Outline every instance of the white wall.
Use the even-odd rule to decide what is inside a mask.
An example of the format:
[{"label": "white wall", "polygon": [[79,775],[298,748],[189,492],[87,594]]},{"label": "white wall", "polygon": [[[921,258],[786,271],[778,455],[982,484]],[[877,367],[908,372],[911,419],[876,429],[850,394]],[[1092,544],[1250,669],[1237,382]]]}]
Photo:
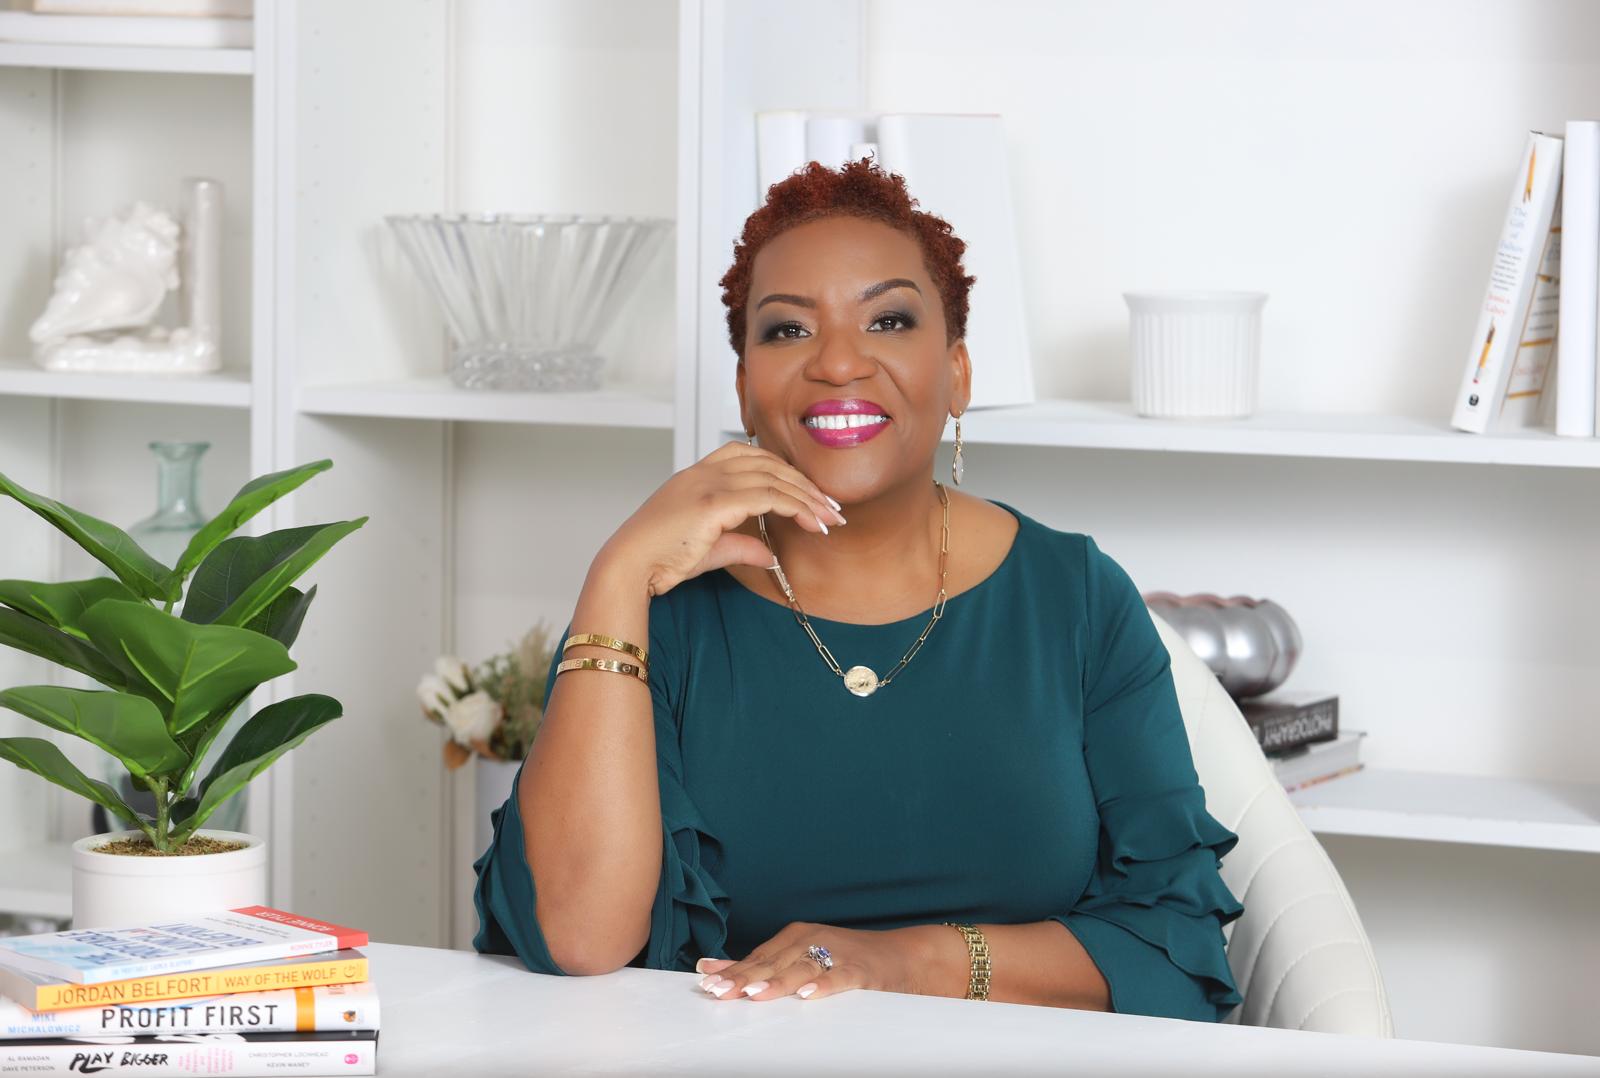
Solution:
[{"label": "white wall", "polygon": [[[1126,290],[1185,287],[1265,290],[1262,410],[1377,412],[1447,421],[1526,130],[1554,131],[1600,109],[1600,5],[1539,0],[1280,3],[1273,0],[987,3],[982,9],[950,0],[870,0],[867,10],[867,108],[1000,112],[1007,118],[1029,323],[1040,395],[1128,399]],[[967,484],[1058,527],[1092,533],[1145,590],[1257,595],[1280,601],[1304,630],[1306,655],[1287,685],[1338,691],[1343,723],[1370,731],[1363,750],[1374,765],[1593,781],[1600,777],[1599,634],[1600,581],[1591,565],[1600,512],[1600,475],[1576,470],[975,447],[967,448]],[[1350,884],[1385,971],[1399,1036],[1600,1054],[1591,1007],[1600,994],[1599,857],[1339,837],[1325,843]]]}]

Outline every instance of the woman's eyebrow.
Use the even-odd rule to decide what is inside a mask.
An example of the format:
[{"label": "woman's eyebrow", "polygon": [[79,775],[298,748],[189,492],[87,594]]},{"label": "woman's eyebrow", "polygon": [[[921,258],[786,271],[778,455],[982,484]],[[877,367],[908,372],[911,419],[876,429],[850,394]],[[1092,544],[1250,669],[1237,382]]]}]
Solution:
[{"label": "woman's eyebrow", "polygon": [[[858,296],[858,302],[866,302],[892,289],[899,287],[908,287],[921,294],[920,288],[912,279],[896,278],[883,281],[868,287]],[[773,293],[763,298],[756,304],[756,310],[772,302],[784,302],[803,307],[813,308],[817,305],[814,300],[807,297],[791,294]]]}]

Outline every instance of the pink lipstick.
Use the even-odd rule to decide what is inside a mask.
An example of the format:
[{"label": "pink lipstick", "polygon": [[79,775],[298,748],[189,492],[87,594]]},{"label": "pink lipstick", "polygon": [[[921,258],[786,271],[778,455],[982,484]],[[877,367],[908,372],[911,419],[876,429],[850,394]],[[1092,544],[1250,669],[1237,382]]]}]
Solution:
[{"label": "pink lipstick", "polygon": [[822,400],[813,404],[802,414],[802,424],[809,435],[819,444],[830,447],[850,447],[865,443],[882,431],[890,421],[885,411],[877,404],[868,400],[854,398]]}]

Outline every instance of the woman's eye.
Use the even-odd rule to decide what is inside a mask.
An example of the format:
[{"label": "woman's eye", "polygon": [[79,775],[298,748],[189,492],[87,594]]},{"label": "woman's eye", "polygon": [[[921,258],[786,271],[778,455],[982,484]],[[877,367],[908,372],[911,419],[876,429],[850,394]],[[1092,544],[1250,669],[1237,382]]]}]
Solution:
[{"label": "woman's eye", "polygon": [[795,339],[795,336],[789,333],[790,329],[799,333],[804,333],[804,327],[794,322],[787,322],[778,324],[767,329],[762,336],[762,341],[768,341],[776,339]]},{"label": "woman's eye", "polygon": [[872,325],[879,326],[885,323],[899,323],[899,325],[890,325],[888,329],[909,329],[915,326],[915,321],[907,314],[900,312],[888,312],[875,319]]}]

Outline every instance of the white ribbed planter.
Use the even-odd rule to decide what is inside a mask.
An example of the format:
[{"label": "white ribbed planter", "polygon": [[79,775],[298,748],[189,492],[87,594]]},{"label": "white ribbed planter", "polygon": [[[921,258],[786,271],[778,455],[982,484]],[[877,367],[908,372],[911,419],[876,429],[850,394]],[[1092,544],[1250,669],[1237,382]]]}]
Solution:
[{"label": "white ribbed planter", "polygon": [[1136,412],[1143,416],[1169,418],[1240,418],[1253,414],[1258,400],[1261,310],[1268,297],[1262,292],[1177,291],[1123,293],[1130,310],[1130,333],[1132,352],[1132,397]]},{"label": "white ribbed planter", "polygon": [[121,856],[96,852],[98,847],[117,839],[142,837],[142,832],[133,830],[97,835],[77,840],[72,847],[73,875],[72,927],[76,929],[134,925],[193,913],[267,904],[267,850],[263,839],[244,833],[202,829],[196,834],[220,840],[246,842],[244,849],[215,854],[169,857]]}]

